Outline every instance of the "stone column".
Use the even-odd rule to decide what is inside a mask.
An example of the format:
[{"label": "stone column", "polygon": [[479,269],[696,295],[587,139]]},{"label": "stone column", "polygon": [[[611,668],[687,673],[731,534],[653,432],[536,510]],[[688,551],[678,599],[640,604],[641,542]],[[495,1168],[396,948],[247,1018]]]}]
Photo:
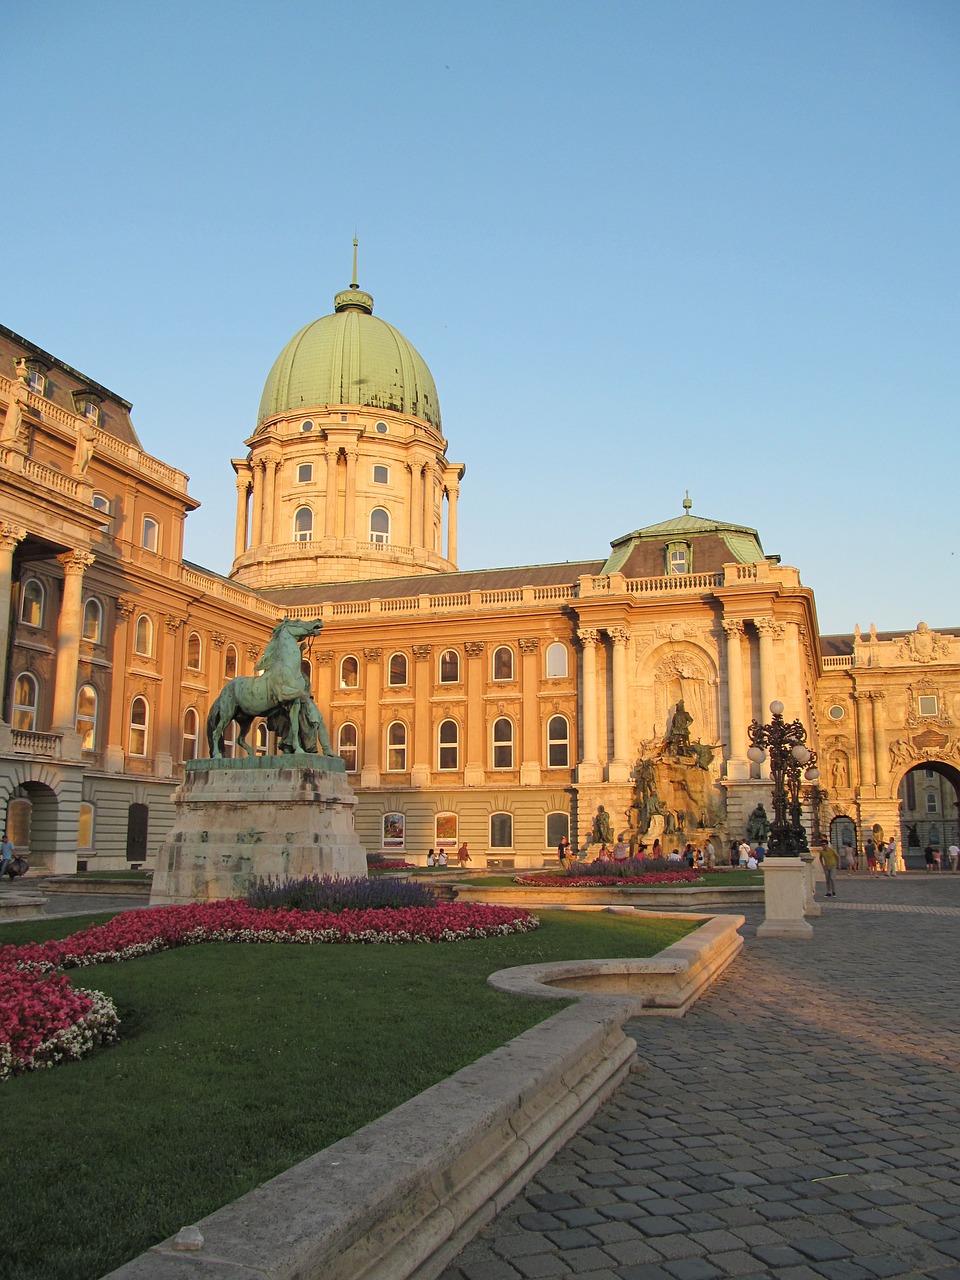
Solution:
[{"label": "stone column", "polygon": [[600,782],[600,771],[598,750],[598,715],[597,692],[596,649],[598,641],[598,631],[594,628],[582,627],[576,631],[582,647],[582,699],[583,755],[577,771],[578,782]]},{"label": "stone column", "polygon": [[358,454],[356,450],[347,450],[346,456],[345,502],[344,507],[344,538],[347,549],[351,549],[356,546],[358,539],[358,533],[356,525],[356,508],[357,468]]},{"label": "stone column", "polygon": [[277,482],[277,472],[280,465],[280,459],[275,455],[268,455],[264,460],[262,543],[271,544],[276,543],[275,520],[275,502]]},{"label": "stone column", "polygon": [[[770,704],[778,698],[779,693],[776,673],[774,639],[783,634],[784,626],[768,616],[754,619],[759,638],[761,721],[767,722]],[[765,780],[770,778],[769,756],[760,766],[760,777]]]},{"label": "stone column", "polygon": [[452,485],[447,487],[448,507],[447,550],[446,558],[455,564],[457,559],[457,505],[459,493],[458,485]]},{"label": "stone column", "polygon": [[411,466],[411,522],[410,543],[412,547],[422,546],[423,541],[422,537],[424,514],[423,464],[415,461]]},{"label": "stone column", "polygon": [[484,641],[467,641],[464,646],[467,659],[466,668],[466,682],[467,704],[464,781],[466,786],[482,786],[485,780],[485,723],[483,693],[485,685],[482,660],[485,648]]},{"label": "stone column", "polygon": [[541,752],[540,740],[541,736],[538,691],[539,687],[539,660],[540,640],[536,637],[519,638],[519,646],[521,653],[521,731],[520,786],[539,785],[541,778],[540,756]]},{"label": "stone column", "polygon": [[155,773],[161,777],[173,776],[174,761],[178,759],[181,735],[180,710],[180,694],[183,670],[183,618],[168,613],[164,618],[164,634],[161,666],[160,707],[154,707],[151,728]]},{"label": "stone column", "polygon": [[424,469],[424,504],[422,538],[423,547],[432,551],[434,547],[433,532],[434,508],[434,498],[436,486],[436,472],[433,465],[427,464]]},{"label": "stone column", "polygon": [[116,602],[116,628],[112,653],[112,664],[108,734],[104,758],[106,772],[123,773],[125,760],[126,700],[126,678],[129,640],[129,621],[136,609],[136,600],[121,595]]},{"label": "stone column", "polygon": [[[411,787],[425,788],[429,786],[431,773],[431,748],[432,744],[430,706],[430,679],[431,673],[430,660],[433,647],[429,644],[419,644],[412,647],[414,662],[414,723],[413,730]],[[465,776],[465,782],[470,785],[471,779]],[[469,657],[469,644],[467,650]]]},{"label": "stone column", "polygon": [[56,669],[52,721],[52,730],[64,736],[64,746],[69,735],[75,736],[77,683],[80,640],[82,620],[82,592],[84,571],[95,561],[92,553],[75,551],[57,556],[64,573],[63,597],[59,614],[56,653]]},{"label": "stone column", "polygon": [[7,689],[7,660],[11,622],[12,566],[14,551],[18,543],[26,537],[26,531],[24,527],[0,521],[0,719]]},{"label": "stone column", "polygon": [[380,711],[381,667],[382,649],[377,646],[363,649],[365,661],[364,686],[364,744],[360,783],[362,787],[374,787],[380,784],[380,742],[381,738]]},{"label": "stone column", "polygon": [[337,486],[337,466],[338,450],[334,447],[329,447],[326,453],[326,482],[324,516],[324,538],[333,540],[336,536]]},{"label": "stone column", "polygon": [[746,722],[745,716],[741,641],[744,634],[744,622],[740,619],[724,619],[722,624],[727,640],[726,658],[730,736],[729,753],[726,764],[726,776],[731,779],[749,779],[749,762],[746,755],[747,745]]},{"label": "stone column", "polygon": [[784,699],[786,710],[785,714],[791,719],[798,719],[807,726],[808,716],[806,706],[804,674],[804,646],[807,636],[807,630],[802,624],[787,624],[786,642],[784,647],[787,659],[788,683],[787,695]]},{"label": "stone column", "polygon": [[885,692],[878,690],[873,690],[870,695],[873,713],[873,735],[876,782],[878,790],[888,791],[890,782],[889,759],[885,741],[885,721],[884,706]]},{"label": "stone column", "polygon": [[247,548],[248,510],[250,486],[250,476],[248,471],[242,474],[238,472],[236,481],[237,495],[237,510],[235,534],[235,559],[240,557]]},{"label": "stone column", "polygon": [[606,628],[613,645],[612,661],[613,699],[613,737],[614,741],[613,758],[607,766],[607,781],[622,783],[629,780],[630,772],[628,734],[629,730],[627,676],[627,656],[629,633],[625,627]]},{"label": "stone column", "polygon": [[263,461],[258,458],[251,463],[252,475],[252,502],[251,535],[250,539],[251,547],[259,547],[263,540]]},{"label": "stone column", "polygon": [[857,744],[860,788],[876,788],[876,775],[874,759],[874,743],[875,739],[873,715],[873,706],[870,693],[859,689],[854,695],[857,717]]}]

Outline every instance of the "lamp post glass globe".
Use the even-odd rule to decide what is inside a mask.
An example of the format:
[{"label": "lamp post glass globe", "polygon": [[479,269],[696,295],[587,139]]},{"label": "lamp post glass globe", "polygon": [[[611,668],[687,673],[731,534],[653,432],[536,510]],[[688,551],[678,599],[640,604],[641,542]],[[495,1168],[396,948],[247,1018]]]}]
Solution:
[{"label": "lamp post glass globe", "polygon": [[778,700],[776,700],[770,703],[770,712],[775,716],[782,715],[784,710],[784,704]]}]

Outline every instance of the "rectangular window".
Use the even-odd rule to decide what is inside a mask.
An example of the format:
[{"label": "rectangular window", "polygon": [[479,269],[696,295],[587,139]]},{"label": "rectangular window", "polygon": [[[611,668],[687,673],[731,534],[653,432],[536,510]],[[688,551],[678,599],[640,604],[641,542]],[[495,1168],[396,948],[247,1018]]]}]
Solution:
[{"label": "rectangular window", "polygon": [[387,466],[383,465],[374,465],[373,470],[373,483],[385,485],[389,483],[389,470]]},{"label": "rectangular window", "polygon": [[492,814],[490,820],[490,848],[495,849],[507,849],[512,848],[512,815],[507,813]]},{"label": "rectangular window", "polygon": [[918,707],[920,716],[938,716],[938,699],[936,695],[921,695],[918,699]]},{"label": "rectangular window", "polygon": [[298,464],[297,475],[297,482],[302,484],[312,482],[313,478],[313,465],[310,463]]}]

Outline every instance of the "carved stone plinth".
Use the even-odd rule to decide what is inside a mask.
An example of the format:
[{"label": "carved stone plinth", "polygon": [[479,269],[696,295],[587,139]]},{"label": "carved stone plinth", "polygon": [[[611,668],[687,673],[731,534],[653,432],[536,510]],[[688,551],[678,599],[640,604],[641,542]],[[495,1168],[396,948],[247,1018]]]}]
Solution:
[{"label": "carved stone plinth", "polygon": [[316,874],[343,877],[366,876],[366,857],[354,827],[355,798],[339,758],[314,755],[260,757],[242,760],[212,759],[187,762],[183,781],[175,793],[176,816],[170,835],[159,852],[150,905],[166,905],[243,896],[258,878],[300,878]]},{"label": "carved stone plinth", "polygon": [[765,914],[764,920],[757,928],[757,937],[777,937],[801,939],[813,938],[813,928],[805,918],[807,869],[800,857],[767,857],[763,861]]}]

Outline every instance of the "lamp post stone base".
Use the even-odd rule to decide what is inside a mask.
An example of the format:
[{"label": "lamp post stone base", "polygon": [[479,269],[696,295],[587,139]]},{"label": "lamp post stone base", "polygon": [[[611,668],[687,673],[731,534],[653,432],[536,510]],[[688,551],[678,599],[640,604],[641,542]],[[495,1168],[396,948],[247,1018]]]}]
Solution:
[{"label": "lamp post stone base", "polygon": [[757,937],[778,937],[800,939],[809,939],[813,937],[813,928],[805,918],[807,868],[799,857],[767,857],[763,861],[765,918],[757,929]]}]

